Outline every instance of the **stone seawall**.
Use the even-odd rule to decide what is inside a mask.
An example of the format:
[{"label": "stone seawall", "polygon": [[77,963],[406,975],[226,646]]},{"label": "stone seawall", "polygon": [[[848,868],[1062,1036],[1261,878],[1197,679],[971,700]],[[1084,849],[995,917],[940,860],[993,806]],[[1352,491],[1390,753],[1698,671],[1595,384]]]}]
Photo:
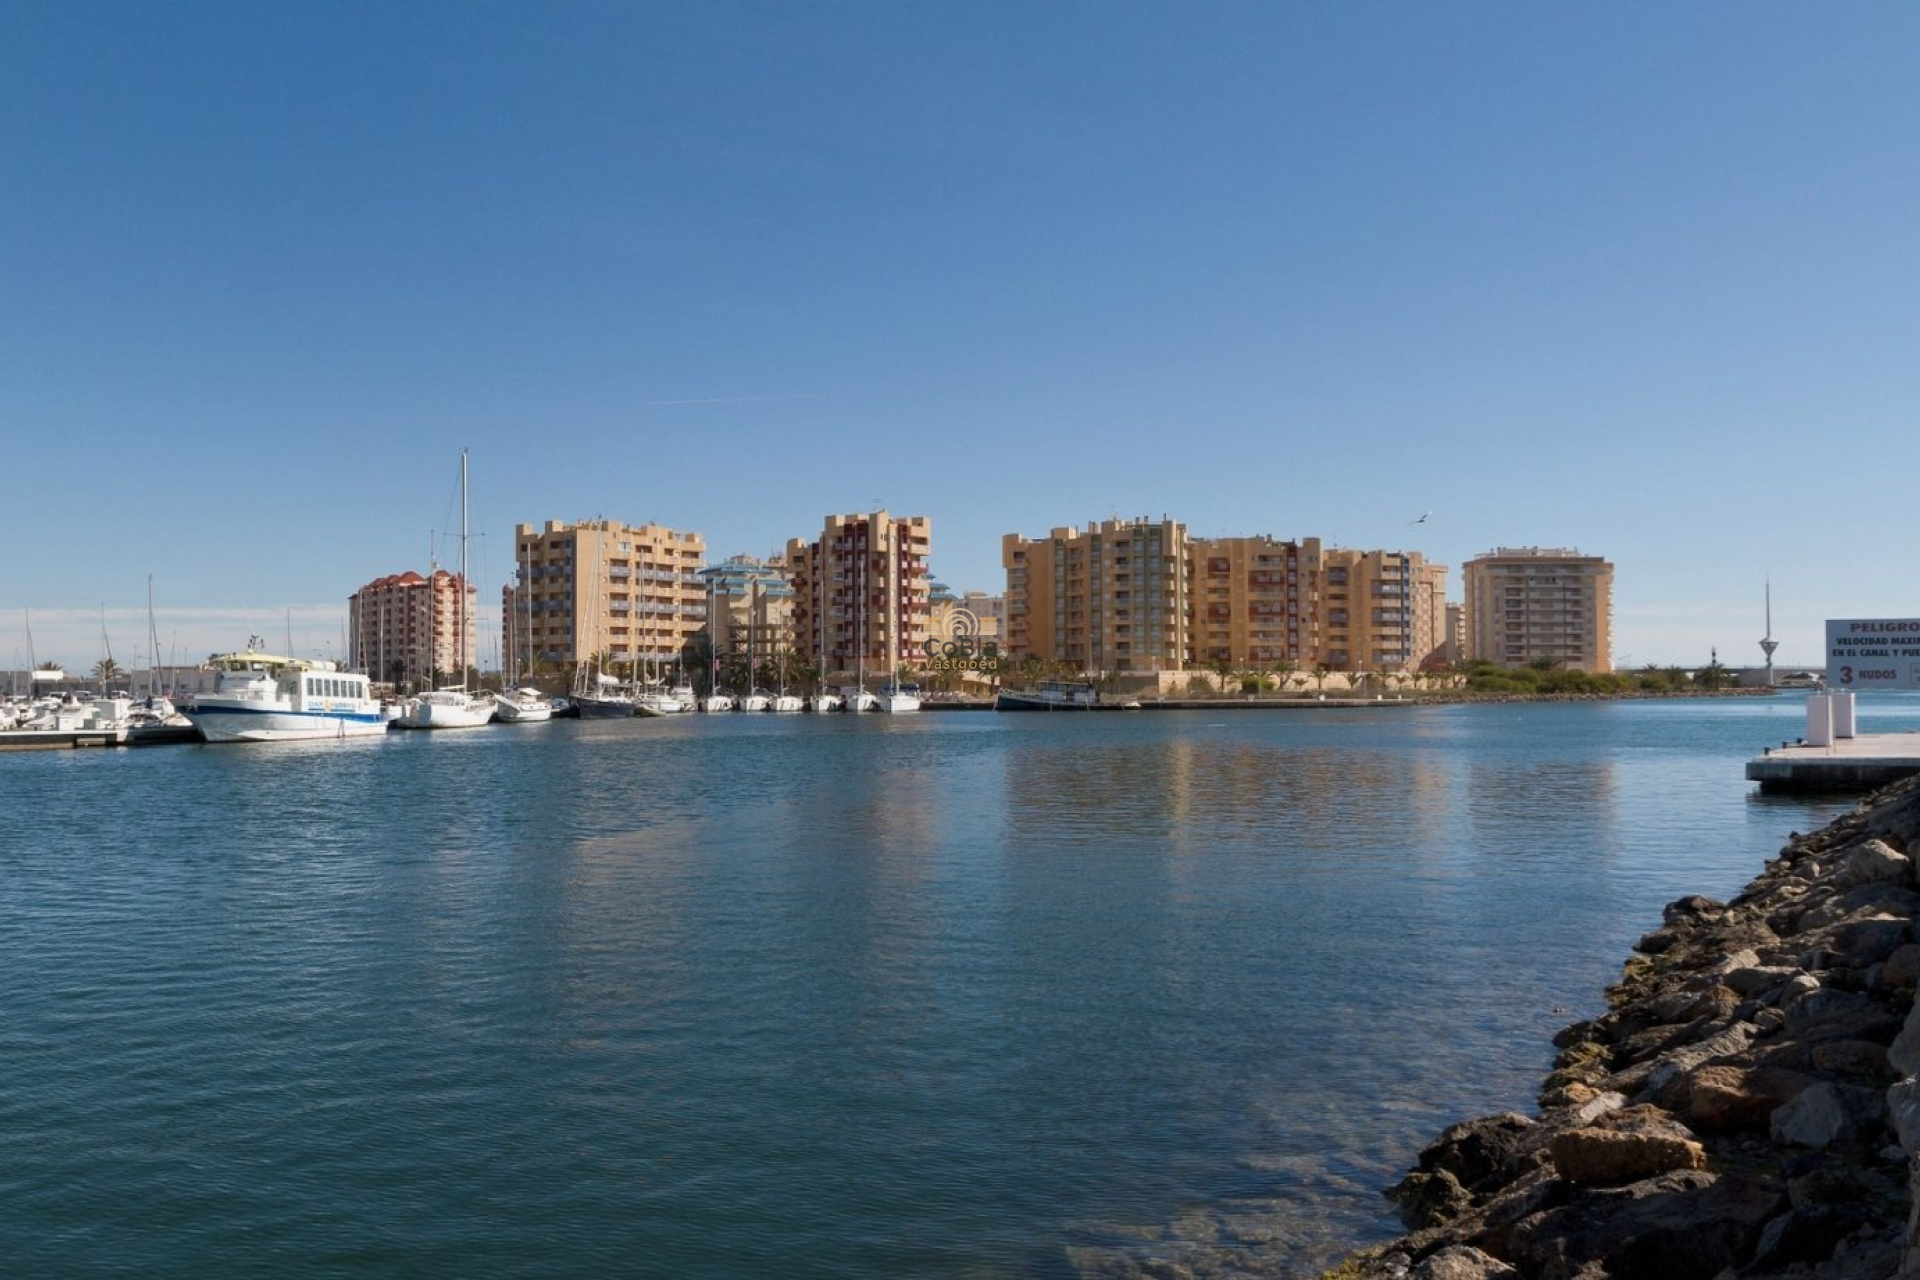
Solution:
[{"label": "stone seawall", "polygon": [[1914,919],[1920,904],[1920,783],[1920,778],[1886,789],[1814,835],[1798,836],[1730,904],[1693,896],[1668,905],[1662,926],[1639,941],[1600,1018],[1568,1027],[1554,1041],[1560,1052],[1532,1117],[1511,1112],[1456,1125],[1421,1153],[1417,1168],[1389,1192],[1411,1234],[1352,1256],[1326,1275],[1347,1280],[1475,1280],[1481,1278],[1712,1280],[1722,1277],[1920,1278],[1920,1234],[1913,1220],[1920,1161],[1920,1017],[1914,1013],[1920,954]]}]

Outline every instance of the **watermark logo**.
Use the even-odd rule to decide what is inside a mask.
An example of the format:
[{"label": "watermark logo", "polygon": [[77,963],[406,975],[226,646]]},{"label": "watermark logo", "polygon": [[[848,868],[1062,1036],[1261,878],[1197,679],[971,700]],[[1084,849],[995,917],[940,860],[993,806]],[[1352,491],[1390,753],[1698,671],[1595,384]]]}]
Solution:
[{"label": "watermark logo", "polygon": [[1003,660],[996,640],[980,636],[980,624],[977,614],[957,606],[946,611],[939,625],[943,634],[929,636],[923,646],[927,659],[927,670],[934,672],[970,672],[989,675],[999,675]]}]

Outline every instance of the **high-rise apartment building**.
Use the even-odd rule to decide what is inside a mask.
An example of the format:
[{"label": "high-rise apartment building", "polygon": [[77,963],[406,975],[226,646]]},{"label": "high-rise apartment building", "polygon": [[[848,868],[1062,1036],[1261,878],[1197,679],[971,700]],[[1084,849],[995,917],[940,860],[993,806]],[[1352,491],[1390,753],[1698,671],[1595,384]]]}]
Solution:
[{"label": "high-rise apartment building", "polygon": [[1007,573],[1006,642],[1008,656],[1015,661],[1030,654],[1089,672],[1147,673],[1183,670],[1192,659],[1188,621],[1192,575],[1186,527],[1179,521],[1142,518],[1129,521],[1113,519],[1078,528],[1057,527],[1046,538],[1003,536],[1003,566]]},{"label": "high-rise apartment building", "polygon": [[461,665],[477,668],[477,591],[471,583],[463,583],[459,575],[436,569],[427,577],[411,571],[379,578],[363,586],[349,598],[349,668],[366,672],[375,682],[426,687],[439,675],[461,679]]},{"label": "high-rise apartment building", "polygon": [[901,665],[920,666],[927,660],[923,646],[928,636],[930,521],[924,516],[893,516],[883,509],[871,513],[829,516],[817,541],[789,540],[784,556],[794,589],[792,620],[795,647],[824,673],[864,671],[891,674]]},{"label": "high-rise apartment building", "polygon": [[1468,657],[1514,667],[1542,661],[1593,673],[1611,672],[1611,605],[1613,565],[1600,557],[1582,555],[1576,550],[1528,547],[1495,549],[1463,565]]},{"label": "high-rise apartment building", "polygon": [[936,639],[971,637],[981,641],[992,640],[997,646],[1003,643],[1005,635],[1006,601],[1004,596],[995,596],[979,591],[967,591],[963,597],[954,597],[948,592],[944,598],[936,598],[932,605],[929,631]]},{"label": "high-rise apartment building", "polygon": [[1282,542],[1269,536],[1190,539],[1180,522],[1136,520],[1057,529],[1047,538],[1003,537],[1003,563],[1007,576],[1005,644],[1011,659],[1034,655],[1090,672],[1147,673],[1226,663],[1240,669],[1322,666],[1341,672],[1413,671],[1438,658],[1447,640],[1444,566],[1428,564],[1419,552],[1326,548],[1317,537]]},{"label": "high-rise apartment building", "polygon": [[632,526],[605,518],[571,524],[549,520],[540,529],[525,523],[516,526],[516,586],[506,593],[502,631],[517,670],[528,670],[533,659],[564,666],[602,652],[616,663],[678,661],[683,647],[706,626],[706,589],[698,574],[705,559],[704,541],[699,533],[680,532],[655,524]]},{"label": "high-rise apartment building", "polygon": [[1319,646],[1320,539],[1311,538],[1286,543],[1264,536],[1191,540],[1193,612],[1191,648],[1194,660],[1202,665],[1229,661],[1237,667],[1262,668],[1287,663],[1310,668]]},{"label": "high-rise apartment building", "polygon": [[713,655],[746,657],[752,670],[793,648],[793,614],[795,594],[783,559],[768,561],[745,555],[738,555],[700,571],[708,605],[708,631]]}]

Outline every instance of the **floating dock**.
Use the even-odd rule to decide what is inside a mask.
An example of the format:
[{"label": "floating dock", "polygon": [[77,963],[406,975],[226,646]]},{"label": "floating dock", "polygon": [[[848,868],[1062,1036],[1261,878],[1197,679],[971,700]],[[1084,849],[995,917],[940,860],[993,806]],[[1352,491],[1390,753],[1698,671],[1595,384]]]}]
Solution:
[{"label": "floating dock", "polygon": [[21,729],[0,731],[0,751],[24,750],[73,749],[87,747],[133,747],[198,742],[203,740],[198,730],[190,726],[162,726],[124,727],[66,730]]},{"label": "floating dock", "polygon": [[1762,792],[1867,792],[1920,773],[1920,731],[1837,738],[1829,745],[1783,745],[1747,762],[1746,779],[1760,783]]}]

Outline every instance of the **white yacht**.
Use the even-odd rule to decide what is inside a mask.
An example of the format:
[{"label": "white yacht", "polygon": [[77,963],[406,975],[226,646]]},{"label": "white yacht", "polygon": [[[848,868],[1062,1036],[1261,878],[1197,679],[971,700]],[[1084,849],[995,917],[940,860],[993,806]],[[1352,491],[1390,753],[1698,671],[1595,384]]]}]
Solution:
[{"label": "white yacht", "polygon": [[506,723],[534,723],[550,721],[553,710],[551,701],[536,689],[523,687],[493,694],[497,718]]},{"label": "white yacht", "polygon": [[802,712],[805,708],[804,700],[795,695],[781,693],[773,697],[768,709],[772,712],[778,714],[789,714]]},{"label": "white yacht", "polygon": [[400,715],[393,720],[394,727],[405,729],[437,729],[478,727],[488,724],[494,717],[497,703],[489,694],[473,695],[460,687],[428,691],[415,695],[406,702]]},{"label": "white yacht", "polygon": [[873,712],[879,710],[879,700],[876,695],[861,686],[848,686],[841,689],[844,709],[850,712],[861,713]]},{"label": "white yacht", "polygon": [[384,735],[388,726],[366,674],[339,671],[334,663],[265,654],[250,646],[247,651],[216,656],[206,665],[216,673],[214,691],[193,696],[182,712],[209,743],[260,742]]},{"label": "white yacht", "polygon": [[844,701],[841,696],[830,692],[822,691],[812,695],[810,702],[810,709],[816,713],[840,712],[845,709]]},{"label": "white yacht", "polygon": [[877,698],[880,711],[890,713],[913,713],[921,710],[920,690],[916,684],[896,681],[884,686]]},{"label": "white yacht", "polygon": [[639,715],[654,717],[688,713],[693,711],[695,704],[689,688],[686,696],[682,696],[679,690],[669,690],[652,689],[638,695],[635,699],[635,710]]},{"label": "white yacht", "polygon": [[733,711],[735,707],[733,698],[727,694],[715,692],[701,700],[700,707],[703,712],[716,713]]},{"label": "white yacht", "polygon": [[742,697],[737,708],[744,712],[765,712],[770,709],[771,696],[755,688]]}]

